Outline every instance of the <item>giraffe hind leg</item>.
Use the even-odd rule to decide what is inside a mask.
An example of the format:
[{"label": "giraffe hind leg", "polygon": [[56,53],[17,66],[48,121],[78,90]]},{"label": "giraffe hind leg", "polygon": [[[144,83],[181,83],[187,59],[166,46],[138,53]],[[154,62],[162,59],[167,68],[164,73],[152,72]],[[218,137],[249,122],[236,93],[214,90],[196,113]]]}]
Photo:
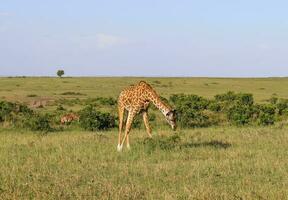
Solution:
[{"label": "giraffe hind leg", "polygon": [[[128,116],[125,129],[125,134],[121,142],[121,148],[122,148],[125,141],[126,138],[127,140],[131,127],[132,123],[136,113],[134,110],[130,110],[128,114]],[[127,147],[130,148],[129,138],[127,141]]]},{"label": "giraffe hind leg", "polygon": [[121,137],[123,126],[124,112],[124,110],[125,112],[124,107],[120,107],[119,105],[118,109],[119,119],[119,127],[118,140],[117,151],[121,151],[122,150],[121,141]]}]

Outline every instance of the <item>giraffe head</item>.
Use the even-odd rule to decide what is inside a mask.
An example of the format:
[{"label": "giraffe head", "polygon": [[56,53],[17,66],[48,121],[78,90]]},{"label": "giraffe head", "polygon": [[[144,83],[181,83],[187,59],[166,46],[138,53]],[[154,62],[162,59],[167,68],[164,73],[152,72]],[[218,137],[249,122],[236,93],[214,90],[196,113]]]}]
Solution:
[{"label": "giraffe head", "polygon": [[176,130],[177,125],[176,124],[176,111],[174,110],[169,111],[166,115],[166,119],[169,124],[173,130]]}]

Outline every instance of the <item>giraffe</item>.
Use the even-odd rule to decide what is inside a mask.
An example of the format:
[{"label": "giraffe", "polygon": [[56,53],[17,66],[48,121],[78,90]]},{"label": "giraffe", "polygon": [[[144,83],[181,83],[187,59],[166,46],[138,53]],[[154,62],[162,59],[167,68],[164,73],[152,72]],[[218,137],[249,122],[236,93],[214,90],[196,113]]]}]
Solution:
[{"label": "giraffe", "polygon": [[[123,145],[126,139],[127,148],[130,149],[129,134],[134,117],[142,111],[143,119],[148,137],[152,138],[151,130],[148,119],[148,108],[151,101],[162,113],[173,130],[176,130],[176,116],[175,111],[168,105],[161,101],[160,97],[156,92],[149,84],[144,81],[140,81],[138,84],[130,86],[122,91],[119,96],[118,101],[119,126],[118,144],[117,149],[119,152],[122,151]],[[125,110],[128,111],[128,115],[123,139],[121,142],[121,137],[123,125],[123,119]]]},{"label": "giraffe", "polygon": [[60,119],[62,125],[64,125],[66,123],[73,122],[71,121],[78,120],[79,122],[79,116],[73,113],[68,113],[70,114],[67,114],[61,117],[61,121]]}]

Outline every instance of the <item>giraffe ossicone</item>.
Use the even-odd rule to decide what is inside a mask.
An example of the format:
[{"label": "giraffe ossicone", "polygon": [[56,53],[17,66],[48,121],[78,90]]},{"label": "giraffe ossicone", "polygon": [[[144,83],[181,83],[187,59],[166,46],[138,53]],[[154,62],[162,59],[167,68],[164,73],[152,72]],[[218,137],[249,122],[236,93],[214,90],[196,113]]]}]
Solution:
[{"label": "giraffe ossicone", "polygon": [[[149,137],[152,137],[151,133],[152,133],[149,123],[148,116],[148,108],[150,103],[153,103],[162,113],[170,126],[174,131],[176,128],[176,117],[175,110],[171,108],[172,107],[162,101],[160,97],[156,92],[149,84],[144,81],[141,81],[137,84],[129,87],[123,90],[120,94],[118,100],[119,127],[118,143],[117,150],[122,152],[123,145],[126,139],[127,147],[130,150],[129,134],[134,117],[142,111],[143,116],[143,120],[146,128],[146,131]],[[123,125],[124,114],[125,110],[128,111],[128,115],[126,125],[124,136],[122,139],[121,137]]]}]

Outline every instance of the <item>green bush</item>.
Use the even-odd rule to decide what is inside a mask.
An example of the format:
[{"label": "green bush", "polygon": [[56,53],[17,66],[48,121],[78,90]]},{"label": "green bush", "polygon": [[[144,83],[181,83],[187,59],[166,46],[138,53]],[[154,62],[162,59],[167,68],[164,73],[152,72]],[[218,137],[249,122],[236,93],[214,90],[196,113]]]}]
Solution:
[{"label": "green bush", "polygon": [[0,104],[0,122],[7,121],[15,121],[14,117],[15,118],[18,115],[31,115],[33,112],[33,110],[32,110],[25,105],[23,104],[14,103],[5,101],[1,101]]},{"label": "green bush", "polygon": [[217,102],[228,102],[230,105],[233,102],[245,105],[253,105],[254,103],[254,99],[252,94],[244,93],[239,93],[237,94],[233,92],[229,91],[229,92],[223,94],[219,94],[214,97]]},{"label": "green bush", "polygon": [[274,105],[270,105],[269,104],[265,105],[260,105],[259,108],[259,117],[258,121],[260,125],[272,125],[275,123],[275,119],[276,107]]},{"label": "green bush", "polygon": [[227,101],[231,102],[236,100],[237,99],[237,95],[233,92],[232,91],[228,91],[228,92],[223,94],[219,94],[214,97],[216,101]]},{"label": "green bush", "polygon": [[12,112],[15,111],[16,107],[16,104],[9,102],[5,101],[1,101],[0,104],[0,122],[6,121],[7,119],[7,118],[11,117]]},{"label": "green bush", "polygon": [[105,130],[111,128],[115,126],[115,118],[108,113],[103,113],[95,110],[95,109],[92,105],[88,105],[90,106],[86,106],[83,110],[80,111],[80,126],[86,130],[92,131],[101,130]]},{"label": "green bush", "polygon": [[214,112],[220,112],[222,107],[221,104],[216,101],[210,101],[209,105],[208,106],[208,110],[210,110]]},{"label": "green bush", "polygon": [[178,107],[177,110],[183,110],[189,108],[193,109],[194,110],[202,110],[207,109],[207,108],[209,104],[209,100],[206,99],[202,97],[195,95],[194,95],[175,94],[170,97],[170,101],[176,106]]},{"label": "green bush", "polygon": [[288,100],[286,99],[282,99],[280,100],[276,103],[276,107],[278,111],[278,113],[279,115],[288,114]]},{"label": "green bush", "polygon": [[117,101],[118,100],[116,100],[111,97],[107,98],[103,97],[99,97],[95,99],[102,105],[108,105],[113,106],[111,105],[116,105]]},{"label": "green bush", "polygon": [[208,127],[212,125],[213,125],[213,123],[209,116],[201,112],[197,111],[190,109],[192,110],[187,110],[187,112],[186,112],[179,117],[179,121],[181,126],[184,127],[189,127],[193,128],[200,127]]},{"label": "green bush", "polygon": [[[133,121],[132,126],[132,128],[136,128],[140,129],[143,124],[144,124],[143,120],[143,116],[141,112],[140,114],[136,115],[136,116]],[[150,126],[156,119],[156,115],[153,113],[149,113],[148,115]],[[127,119],[125,117],[124,121],[125,123]]]},{"label": "green bush", "polygon": [[34,113],[32,109],[31,111],[30,107],[29,109],[28,106],[21,104],[20,104],[16,107],[18,107],[17,112],[18,113],[22,113],[28,115],[30,115]]},{"label": "green bush", "polygon": [[241,104],[234,104],[227,112],[227,117],[229,121],[233,124],[238,125],[243,125],[248,124],[252,121],[253,115],[253,110],[252,106],[245,105]]},{"label": "green bush", "polygon": [[177,120],[179,124],[183,127],[207,127],[213,125],[213,120],[211,120],[209,116],[204,113],[203,111],[207,110],[209,105],[209,101],[208,100],[203,98],[196,95],[189,95],[180,94],[176,95],[171,95],[170,100],[174,105],[177,111]]},{"label": "green bush", "polygon": [[54,127],[53,129],[50,123],[51,118],[52,117],[47,114],[33,114],[35,115],[25,116],[24,121],[22,126],[25,128],[27,128],[33,131],[49,132],[54,131]]},{"label": "green bush", "polygon": [[268,99],[268,102],[272,104],[277,104],[278,100],[278,98],[276,97],[270,97],[272,98]]},{"label": "green bush", "polygon": [[248,105],[250,106],[254,104],[254,99],[252,94],[245,93],[241,93],[237,95],[237,100],[238,100],[240,104],[244,105]]}]

